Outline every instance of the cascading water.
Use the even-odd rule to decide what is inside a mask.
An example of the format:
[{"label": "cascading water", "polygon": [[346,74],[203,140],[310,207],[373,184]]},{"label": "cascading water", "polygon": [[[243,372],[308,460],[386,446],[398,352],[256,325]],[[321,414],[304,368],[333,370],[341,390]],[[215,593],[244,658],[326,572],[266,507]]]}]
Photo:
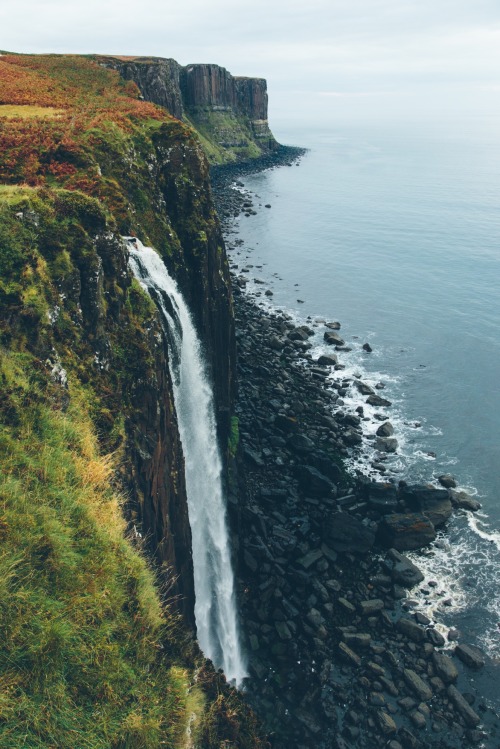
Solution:
[{"label": "cascading water", "polygon": [[232,567],[221,478],[222,465],[218,449],[212,390],[207,376],[199,340],[186,303],[158,254],[152,248],[144,247],[136,238],[126,238],[130,254],[130,266],[135,276],[159,308],[169,348],[169,365],[173,384],[175,405],[185,461],[188,508],[192,537],[195,596],[195,615],[199,644],[205,655],[212,660],[215,666],[222,668],[228,680],[240,685],[246,674],[239,639]]}]

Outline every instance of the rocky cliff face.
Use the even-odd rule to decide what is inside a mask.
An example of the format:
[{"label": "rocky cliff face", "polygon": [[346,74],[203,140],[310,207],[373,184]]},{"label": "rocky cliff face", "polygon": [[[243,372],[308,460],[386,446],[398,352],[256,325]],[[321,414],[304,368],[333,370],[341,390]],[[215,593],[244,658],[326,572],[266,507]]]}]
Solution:
[{"label": "rocky cliff face", "polygon": [[173,115],[194,125],[200,134],[209,158],[213,163],[224,163],[255,158],[275,149],[277,144],[268,126],[268,108],[267,85],[263,78],[235,77],[224,68],[213,64],[196,64],[182,67],[173,60],[158,58],[134,58],[130,59],[99,57],[100,63],[118,71],[124,79],[135,81],[145,99],[165,107]]}]

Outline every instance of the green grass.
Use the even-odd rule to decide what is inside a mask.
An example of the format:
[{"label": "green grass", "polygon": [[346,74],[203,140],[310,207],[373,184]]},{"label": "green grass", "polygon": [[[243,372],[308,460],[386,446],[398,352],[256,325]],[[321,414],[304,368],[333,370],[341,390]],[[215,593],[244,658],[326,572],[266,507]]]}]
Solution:
[{"label": "green grass", "polygon": [[110,488],[114,456],[100,456],[82,392],[73,391],[67,412],[57,409],[57,387],[46,380],[38,363],[27,354],[11,355],[1,352],[0,379],[2,387],[0,453],[3,468],[0,486],[0,633],[3,648],[0,659],[0,748],[25,747],[147,749],[184,746],[188,724],[199,723],[203,701],[192,686],[187,672],[165,648],[167,641],[175,651],[178,618],[161,607],[152,572],[125,536],[119,497]]}]

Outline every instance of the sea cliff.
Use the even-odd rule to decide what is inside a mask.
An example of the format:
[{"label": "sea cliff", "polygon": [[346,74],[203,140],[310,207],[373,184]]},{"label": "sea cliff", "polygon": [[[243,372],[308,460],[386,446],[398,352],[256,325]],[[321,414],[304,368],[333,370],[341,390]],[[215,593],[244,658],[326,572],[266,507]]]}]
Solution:
[{"label": "sea cliff", "polygon": [[[420,512],[417,535],[450,511],[448,495],[356,480],[345,471],[341,458],[360,442],[360,419],[329,411],[333,399],[323,388],[330,362],[301,362],[311,332],[281,315],[264,315],[245,294],[244,274],[231,278],[220,221],[213,201],[209,163],[226,164],[217,174],[219,213],[253,212],[252,200],[226,186],[239,171],[291,159],[291,152],[279,148],[268,130],[265,80],[235,77],[216,65],[181,66],[166,58],[1,55],[0,60],[0,279],[2,507],[3,664],[6,700],[1,707],[0,746],[141,747],[264,748],[270,739],[275,747],[465,747],[486,740],[478,726],[486,713],[477,695],[468,701],[468,667],[479,657],[469,647],[464,665],[440,651],[445,643],[433,625],[401,609],[406,590],[421,582],[420,572],[378,530],[399,510]],[[219,446],[224,462],[245,647],[251,664],[246,700],[204,659],[195,642],[193,566],[183,453],[169,367],[168,333],[151,299],[131,275],[125,235],[157,249],[192,312],[213,383]],[[265,722],[268,740],[248,702]]]},{"label": "sea cliff", "polygon": [[221,447],[227,444],[234,383],[234,332],[229,275],[219,223],[212,203],[207,158],[193,130],[158,107],[142,100],[135,84],[83,57],[4,55],[0,58],[0,261],[1,407],[2,491],[5,501],[1,522],[3,549],[3,678],[9,694],[2,708],[1,746],[78,746],[80,733],[91,747],[220,746],[225,740],[249,747],[264,746],[254,717],[238,696],[203,658],[194,641],[192,549],[187,510],[184,464],[168,366],[169,349],[157,310],[130,273],[124,235],[137,236],[160,252],[191,308],[212,373]]}]

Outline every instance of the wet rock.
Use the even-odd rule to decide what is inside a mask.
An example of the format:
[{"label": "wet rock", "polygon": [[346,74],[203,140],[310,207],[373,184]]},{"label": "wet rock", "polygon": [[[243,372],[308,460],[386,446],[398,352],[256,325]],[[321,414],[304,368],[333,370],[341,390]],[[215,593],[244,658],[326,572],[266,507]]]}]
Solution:
[{"label": "wet rock", "polygon": [[462,694],[457,689],[454,685],[450,685],[447,691],[448,695],[454,704],[456,708],[468,726],[474,728],[481,722],[479,717],[468,703]]},{"label": "wet rock", "polygon": [[414,642],[418,643],[423,642],[426,638],[426,633],[425,629],[414,621],[410,619],[405,618],[401,618],[397,625],[397,629],[403,634]]},{"label": "wet rock", "polygon": [[380,599],[367,599],[369,600],[360,601],[359,605],[360,611],[362,616],[370,616],[379,612],[384,608],[384,601]]},{"label": "wet rock", "polygon": [[390,401],[376,394],[374,395],[370,395],[367,399],[367,403],[376,407],[388,407],[392,405]]},{"label": "wet rock", "polygon": [[453,506],[457,508],[463,509],[474,512],[478,511],[481,507],[481,503],[467,493],[463,491],[456,491],[450,488],[449,494],[450,500]]},{"label": "wet rock", "polygon": [[398,442],[396,438],[392,437],[377,437],[375,443],[375,447],[379,452],[394,453],[397,451],[398,446]]},{"label": "wet rock", "polygon": [[423,513],[431,522],[436,527],[440,527],[448,520],[452,513],[452,507],[448,492],[447,490],[435,488],[431,485],[421,484],[403,486],[400,491],[400,497],[412,509]]},{"label": "wet rock", "polygon": [[434,652],[432,658],[435,670],[438,677],[446,684],[456,681],[458,677],[458,671],[452,660],[447,655],[436,652]]},{"label": "wet rock", "polygon": [[437,647],[443,647],[445,644],[445,639],[442,634],[435,629],[427,629],[427,638],[431,644]]},{"label": "wet rock", "polygon": [[374,395],[375,391],[368,385],[362,381],[360,380],[356,380],[355,379],[354,384],[360,393],[364,395]]},{"label": "wet rock", "polygon": [[324,332],[324,339],[327,344],[331,345],[340,346],[344,346],[345,342],[337,333],[331,332]]},{"label": "wet rock", "polygon": [[349,648],[346,643],[340,642],[338,646],[339,655],[345,660],[352,664],[352,665],[359,666],[361,665],[361,661],[360,657]]},{"label": "wet rock", "polygon": [[436,538],[436,532],[432,523],[424,514],[418,513],[406,513],[402,514],[395,514],[384,517],[379,527],[379,541],[383,545],[395,548],[399,551],[412,550],[420,548],[429,544]]},{"label": "wet rock", "polygon": [[477,647],[465,644],[458,644],[455,649],[455,654],[464,664],[470,668],[477,670],[481,669],[485,664],[485,657],[481,650]]},{"label": "wet rock", "polygon": [[367,342],[363,344],[362,349],[366,352],[370,353],[373,350],[369,343],[368,344]]},{"label": "wet rock", "polygon": [[323,527],[323,540],[332,548],[336,551],[347,551],[361,553],[367,553],[373,546],[375,539],[375,533],[364,525],[354,517],[343,512],[335,512],[325,519]]},{"label": "wet rock", "polygon": [[371,637],[368,633],[350,632],[345,631],[342,635],[342,639],[351,647],[354,647],[358,649],[365,649],[369,647],[371,641]]},{"label": "wet rock", "polygon": [[397,491],[395,485],[389,482],[371,482],[365,486],[365,494],[367,497],[369,505],[372,509],[376,510],[382,514],[396,511],[398,504]]},{"label": "wet rock", "polygon": [[416,672],[411,669],[404,669],[403,674],[405,681],[412,690],[419,698],[420,700],[425,701],[432,699],[432,691],[428,685]]},{"label": "wet rock", "polygon": [[391,549],[388,554],[388,558],[391,564],[391,576],[394,582],[406,588],[410,589],[424,580],[424,576],[417,566],[410,561],[407,557],[401,554],[395,549]]},{"label": "wet rock", "polygon": [[389,421],[385,421],[376,431],[376,435],[380,437],[391,437],[394,433],[394,427]]},{"label": "wet rock", "polygon": [[438,480],[441,485],[442,486],[446,488],[456,488],[457,484],[457,483],[454,477],[449,474],[443,474],[438,477]]},{"label": "wet rock", "polygon": [[335,366],[338,362],[337,356],[333,354],[329,355],[321,355],[317,360],[317,364],[324,366]]},{"label": "wet rock", "polygon": [[340,322],[336,321],[332,321],[334,322],[329,322],[325,323],[325,326],[330,329],[333,330],[338,330],[342,327],[341,326]]}]

